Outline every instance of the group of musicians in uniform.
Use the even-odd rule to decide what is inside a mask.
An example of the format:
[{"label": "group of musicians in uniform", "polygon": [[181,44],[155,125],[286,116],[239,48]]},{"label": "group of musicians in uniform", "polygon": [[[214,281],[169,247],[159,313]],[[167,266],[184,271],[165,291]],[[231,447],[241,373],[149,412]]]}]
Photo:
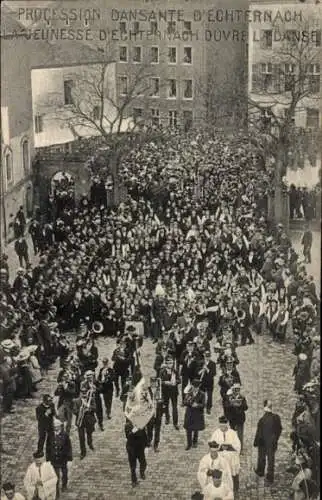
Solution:
[{"label": "group of musicians in uniform", "polygon": [[[210,338],[206,321],[192,322],[192,327],[187,329],[175,324],[156,345],[154,367],[156,376],[150,378],[149,393],[154,405],[153,415],[143,429],[139,429],[127,418],[125,426],[126,444],[133,486],[137,486],[136,463],[140,463],[140,477],[145,478],[146,461],[144,449],[152,445],[155,452],[159,451],[161,429],[163,417],[167,426],[170,422],[170,415],[174,429],[179,430],[178,417],[178,403],[185,408],[183,426],[186,433],[186,450],[197,447],[199,433],[205,429],[205,412],[211,413],[213,401],[214,380],[218,364],[223,372],[218,379],[224,414],[220,419],[219,427],[214,433],[209,444],[209,454],[201,460],[198,476],[205,499],[213,497],[211,491],[226,491],[224,499],[235,498],[238,493],[239,455],[243,445],[243,429],[247,407],[246,399],[241,393],[241,382],[237,367],[239,362],[231,337],[224,336],[220,344],[214,346],[218,354],[217,363],[211,359]],[[61,369],[58,375],[55,394],[58,398],[57,411],[49,394],[45,395],[36,412],[39,432],[38,453],[42,453],[56,422],[56,426],[64,424],[64,432],[69,436],[74,415],[78,433],[81,460],[86,456],[87,448],[94,451],[93,436],[96,422],[103,431],[103,412],[110,420],[114,394],[122,400],[124,411],[128,396],[142,377],[140,351],[143,341],[132,325],[126,328],[123,336],[117,339],[117,345],[112,355],[112,364],[104,357],[98,370],[98,351],[93,333],[83,325],[76,341],[76,351],[61,359]],[[213,456],[213,465],[204,475],[203,468]],[[67,487],[67,465],[64,464],[63,487]],[[45,453],[50,455],[47,443]]]}]

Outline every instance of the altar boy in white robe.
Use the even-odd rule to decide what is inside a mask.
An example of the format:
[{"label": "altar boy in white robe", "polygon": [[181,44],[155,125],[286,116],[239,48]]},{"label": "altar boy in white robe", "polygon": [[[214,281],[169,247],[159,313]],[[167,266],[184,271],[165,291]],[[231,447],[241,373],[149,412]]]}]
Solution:
[{"label": "altar boy in white robe", "polygon": [[211,482],[207,484],[203,491],[204,496],[204,500],[234,500],[234,495],[233,491],[223,480],[223,473],[220,469],[215,469],[212,474]]},{"label": "altar boy in white robe", "polygon": [[28,467],[24,480],[24,486],[27,493],[27,500],[39,499],[40,500],[56,500],[56,490],[57,476],[51,463],[44,460],[44,452],[38,451],[33,454],[34,461]]},{"label": "altar boy in white robe", "polygon": [[230,428],[227,418],[223,416],[219,418],[219,428],[215,430],[211,437],[211,441],[217,442],[220,446],[219,451],[220,451],[220,455],[224,457],[228,463],[230,467],[233,481],[234,488],[234,494],[237,496],[239,488],[240,458],[241,445],[240,441],[238,437],[237,432]]},{"label": "altar boy in white robe", "polygon": [[199,464],[197,476],[202,492],[206,486],[210,483],[212,484],[213,480],[212,472],[216,469],[222,471],[223,473],[222,481],[227,484],[229,489],[233,490],[233,482],[230,467],[226,459],[222,455],[219,451],[220,445],[214,441],[210,441],[208,444],[209,448],[209,452],[205,455],[204,455]]}]

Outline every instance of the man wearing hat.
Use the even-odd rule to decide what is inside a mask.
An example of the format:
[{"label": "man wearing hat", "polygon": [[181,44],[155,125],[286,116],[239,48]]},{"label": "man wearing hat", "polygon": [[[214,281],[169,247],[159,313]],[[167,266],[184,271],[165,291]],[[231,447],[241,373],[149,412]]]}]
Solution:
[{"label": "man wearing hat", "polygon": [[269,483],[274,483],[275,454],[277,449],[278,441],[282,431],[281,419],[280,419],[279,415],[273,413],[272,408],[272,402],[269,400],[264,400],[264,414],[258,422],[254,443],[254,447],[258,447],[258,457],[257,466],[255,473],[260,477],[264,476],[266,463],[267,459],[267,473],[266,478]]},{"label": "man wearing hat", "polygon": [[244,425],[246,418],[246,412],[248,409],[246,398],[240,393],[241,383],[234,383],[232,387],[227,392],[226,397],[223,403],[224,405],[224,413],[229,422],[230,428],[236,431],[241,444],[241,450],[242,452],[243,444]]},{"label": "man wearing hat", "polygon": [[33,454],[34,461],[29,465],[24,478],[24,485],[27,495],[27,500],[32,500],[36,499],[45,500],[56,500],[56,494],[57,476],[51,463],[46,461],[45,462],[44,453],[38,451]]},{"label": "man wearing hat", "polygon": [[93,433],[95,429],[96,418],[95,414],[96,410],[96,403],[95,405],[96,398],[95,394],[97,390],[93,381],[90,386],[88,382],[83,381],[80,390],[80,397],[74,400],[73,406],[73,410],[76,416],[76,425],[78,429],[78,433],[81,453],[80,459],[83,459],[86,455],[85,433],[86,434],[88,447],[94,451],[93,440]]},{"label": "man wearing hat", "polygon": [[224,415],[219,418],[219,427],[214,431],[212,435],[211,440],[217,442],[220,446],[220,451],[222,455],[227,461],[230,467],[233,480],[234,490],[234,494],[237,495],[239,490],[240,455],[241,445],[238,437],[237,432],[230,428],[228,420]]},{"label": "man wearing hat", "polygon": [[36,417],[38,425],[38,451],[41,452],[43,451],[44,445],[49,434],[53,429],[53,420],[56,413],[55,408],[52,397],[48,394],[44,394],[41,402],[36,408]]},{"label": "man wearing hat", "polygon": [[59,496],[59,487],[60,475],[62,478],[62,491],[67,490],[68,476],[68,468],[67,463],[72,461],[72,448],[71,441],[68,434],[64,431],[62,422],[54,417],[53,427],[53,431],[49,434],[46,445],[46,458],[53,466],[57,476],[57,499]]},{"label": "man wearing hat", "polygon": [[204,362],[201,368],[198,373],[201,383],[200,388],[206,395],[206,408],[207,414],[211,414],[213,396],[214,380],[216,373],[216,366],[215,362],[211,360],[211,354],[208,349],[204,354]]},{"label": "man wearing hat", "polygon": [[205,393],[200,388],[200,379],[192,379],[191,385],[186,386],[184,397],[184,404],[186,408],[184,419],[184,427],[186,430],[187,441],[186,450],[189,450],[192,446],[197,448],[199,433],[200,431],[205,429],[205,420],[204,416],[205,400]]},{"label": "man wearing hat", "polygon": [[2,488],[4,495],[1,495],[1,500],[25,500],[25,497],[19,493],[15,491],[15,486],[12,482],[7,482],[3,484]]},{"label": "man wearing hat", "polygon": [[170,418],[169,410],[169,406],[170,400],[172,405],[172,415],[173,425],[176,430],[179,430],[178,423],[178,386],[180,382],[179,376],[177,370],[175,369],[175,365],[173,357],[169,356],[165,360],[165,366],[160,369],[160,376],[162,387],[162,395],[164,403],[166,419],[166,424],[169,424]]},{"label": "man wearing hat", "polygon": [[223,474],[222,479],[223,483],[225,483],[230,490],[233,490],[233,482],[230,467],[226,459],[222,455],[219,451],[220,447],[218,443],[214,441],[208,441],[209,451],[200,461],[197,476],[202,492],[206,486],[211,483],[212,473],[215,469],[221,470]]},{"label": "man wearing hat", "polygon": [[189,340],[186,344],[186,348],[184,350],[181,355],[180,361],[181,369],[181,374],[180,372],[182,382],[181,386],[182,398],[182,406],[184,403],[184,390],[188,384],[196,376],[197,368],[197,363],[195,354],[194,349],[194,345],[193,341]]}]

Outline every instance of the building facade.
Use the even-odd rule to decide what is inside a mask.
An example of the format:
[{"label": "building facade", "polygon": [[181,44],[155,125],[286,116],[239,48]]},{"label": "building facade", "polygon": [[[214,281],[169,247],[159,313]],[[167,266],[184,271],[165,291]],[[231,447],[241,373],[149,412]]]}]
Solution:
[{"label": "building facade", "polygon": [[192,125],[209,124],[209,107],[218,108],[225,104],[227,113],[231,109],[230,96],[241,96],[241,87],[247,92],[240,75],[247,72],[247,46],[248,24],[245,14],[248,8],[248,0],[201,0],[197,3],[193,0],[130,0],[111,1],[95,0],[89,5],[83,0],[78,1],[76,10],[74,1],[64,0],[53,3],[58,16],[52,16],[49,4],[47,20],[43,14],[39,19],[25,19],[25,14],[18,18],[32,29],[40,28],[51,35],[62,28],[76,32],[80,30],[83,36],[87,29],[91,34],[84,42],[99,53],[104,54],[107,60],[115,62],[115,69],[117,96],[117,107],[122,109],[124,117],[143,121],[148,124],[188,128]]},{"label": "building facade", "polygon": [[285,1],[281,3],[255,1],[251,3],[252,21],[249,25],[249,67],[248,89],[250,100],[260,105],[263,120],[274,127],[274,121],[270,115],[270,109],[279,118],[283,119],[291,108],[293,112],[292,118],[297,151],[289,152],[294,169],[290,168],[287,172],[288,181],[298,184],[315,185],[318,181],[318,172],[321,167],[321,130],[322,126],[321,105],[322,94],[321,75],[322,50],[321,43],[322,8],[320,4],[312,3],[297,3]]},{"label": "building facade", "polygon": [[[7,241],[11,236],[11,224],[20,206],[23,206],[27,215],[31,215],[33,207],[32,162],[34,154],[34,139],[32,123],[32,108],[31,79],[29,61],[30,49],[22,39],[2,39],[1,44],[1,121],[2,125],[1,136],[1,242]],[[2,19],[2,30],[5,26],[6,30],[20,29],[19,23],[3,14]]]},{"label": "building facade", "polygon": [[[86,137],[99,134],[99,130],[92,127],[93,123],[85,123],[77,113],[73,111],[73,105],[79,106],[81,111],[85,113],[95,123],[99,121],[100,109],[100,97],[92,92],[93,88],[91,82],[99,81],[101,76],[102,64],[77,65],[73,66],[36,68],[31,70],[34,138],[35,148],[41,148],[52,145],[67,144],[80,137]],[[107,88],[105,93],[115,99],[115,64],[109,64],[105,69],[104,80]],[[109,101],[105,100],[103,114],[110,117],[113,113],[113,109]]]}]

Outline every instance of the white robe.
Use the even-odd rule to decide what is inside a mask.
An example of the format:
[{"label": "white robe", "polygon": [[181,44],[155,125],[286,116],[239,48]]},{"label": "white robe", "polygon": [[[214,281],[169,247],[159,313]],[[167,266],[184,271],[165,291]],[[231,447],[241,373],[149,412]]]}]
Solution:
[{"label": "white robe", "polygon": [[27,494],[27,500],[32,500],[34,495],[37,481],[42,481],[42,485],[38,489],[38,495],[41,500],[55,500],[56,496],[56,490],[57,476],[53,467],[50,462],[45,462],[41,464],[40,473],[37,465],[33,462],[28,468],[24,480],[24,486],[26,490]]},{"label": "white robe", "polygon": [[222,482],[225,483],[231,489],[233,489],[233,482],[229,463],[227,461],[222,455],[222,452],[219,451],[217,459],[212,459],[210,453],[207,454],[200,460],[197,476],[200,485],[202,490],[210,483],[212,483],[212,478],[207,476],[207,472],[210,468],[212,470],[217,469],[223,471]]},{"label": "white robe", "polygon": [[230,428],[226,431],[225,436],[221,429],[217,428],[214,432],[211,437],[211,441],[215,441],[220,445],[225,444],[229,444],[237,451],[221,451],[220,453],[227,461],[230,466],[232,476],[238,475],[240,470],[240,456],[241,444],[236,431]]},{"label": "white robe", "polygon": [[211,483],[206,486],[203,491],[204,496],[204,500],[218,500],[216,499],[225,500],[234,500],[234,494],[232,489],[228,487],[225,483],[221,482],[223,483],[218,487],[216,487],[212,484]]}]

